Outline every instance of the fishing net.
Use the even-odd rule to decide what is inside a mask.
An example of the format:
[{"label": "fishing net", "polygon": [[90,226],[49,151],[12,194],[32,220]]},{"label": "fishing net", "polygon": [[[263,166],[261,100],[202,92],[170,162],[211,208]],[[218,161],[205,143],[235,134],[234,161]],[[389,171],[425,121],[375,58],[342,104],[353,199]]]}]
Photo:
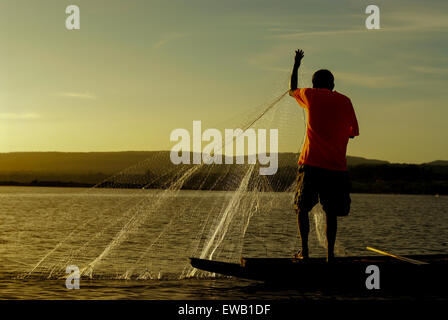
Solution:
[{"label": "fishing net", "polygon": [[[169,152],[153,152],[150,157],[102,181],[95,186],[73,195],[62,205],[55,206],[52,219],[45,222],[56,231],[52,240],[42,245],[41,254],[23,275],[27,277],[37,276],[51,278],[57,278],[65,275],[67,265],[78,265],[82,277],[125,279],[155,279],[211,276],[190,267],[188,258],[193,257],[238,263],[242,256],[261,257],[291,257],[299,246],[295,213],[293,208],[298,152],[280,153],[278,159],[278,171],[273,175],[260,175],[260,169],[265,166],[259,163],[248,163],[247,146],[241,164],[172,164]],[[303,143],[305,128],[305,115],[297,103],[284,92],[267,103],[207,127],[217,129],[224,133],[225,128],[239,128],[243,130],[278,129],[279,151],[284,150],[283,145],[296,145],[298,150]],[[326,245],[324,234],[324,215],[319,205],[312,212],[317,232],[311,234],[310,242],[311,250],[321,255]],[[240,135],[231,140],[236,143],[245,136]],[[268,138],[266,152],[271,152]],[[220,154],[225,155],[223,146]]]}]

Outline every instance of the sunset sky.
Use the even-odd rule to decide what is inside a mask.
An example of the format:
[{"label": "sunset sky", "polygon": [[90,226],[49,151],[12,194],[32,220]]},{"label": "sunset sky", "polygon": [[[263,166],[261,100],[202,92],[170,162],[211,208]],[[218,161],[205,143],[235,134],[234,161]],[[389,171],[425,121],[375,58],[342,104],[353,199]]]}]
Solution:
[{"label": "sunset sky", "polygon": [[[420,163],[440,159],[448,160],[448,1],[414,1],[296,0],[292,1],[238,0],[140,1],[120,0],[41,0],[37,1],[1,0],[0,5],[0,152],[25,151],[88,151],[169,150],[173,144],[169,140],[170,131],[177,128],[191,128],[193,119],[212,125],[229,119],[227,125],[240,114],[265,105],[287,89],[295,49],[300,48],[306,51],[298,85],[311,86],[311,73],[320,68],[330,69],[335,75],[335,90],[350,97],[357,113],[361,135],[349,144],[349,155],[400,162]],[[81,12],[81,30],[69,31],[65,28],[65,7],[71,4],[79,5]],[[297,139],[284,138],[280,151],[297,151],[303,132],[301,113],[297,112],[290,122],[298,127]],[[365,29],[366,6],[375,3],[381,10],[381,30]],[[299,108],[295,101],[287,96],[289,108]]]}]

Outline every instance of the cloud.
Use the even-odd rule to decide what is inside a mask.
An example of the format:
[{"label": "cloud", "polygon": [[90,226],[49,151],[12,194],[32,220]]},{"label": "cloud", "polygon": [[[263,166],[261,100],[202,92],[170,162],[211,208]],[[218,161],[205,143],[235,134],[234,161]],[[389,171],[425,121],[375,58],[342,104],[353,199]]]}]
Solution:
[{"label": "cloud", "polygon": [[411,67],[411,69],[417,72],[421,73],[437,75],[444,75],[448,74],[448,68],[439,67],[421,66],[413,66],[415,67]]},{"label": "cloud", "polygon": [[[448,28],[448,20],[446,17],[446,6],[432,7],[425,4],[410,7],[404,6],[399,7],[394,10],[384,11],[380,11],[380,17],[381,21],[379,30],[367,30],[364,24],[365,19],[368,15],[363,13],[359,14],[345,14],[346,22],[342,24],[340,22],[335,29],[330,25],[314,25],[311,21],[308,25],[307,30],[295,30],[290,28],[276,27],[271,27],[266,30],[272,33],[268,38],[277,39],[296,39],[308,37],[342,36],[369,32],[382,33],[397,33],[439,31],[446,32]],[[332,21],[330,15],[327,21]]]},{"label": "cloud", "polygon": [[335,72],[335,82],[339,80],[355,85],[363,87],[374,88],[383,88],[398,87],[407,85],[408,83],[401,78],[396,76],[386,75],[379,76],[371,75],[367,75],[355,73],[341,72]]},{"label": "cloud", "polygon": [[86,99],[95,100],[96,98],[96,96],[90,93],[86,92],[87,93],[71,92],[62,92],[57,95],[59,96],[71,98]]},{"label": "cloud", "polygon": [[153,48],[158,49],[162,47],[168,43],[170,41],[185,37],[186,37],[186,34],[180,33],[171,33],[163,36],[162,37],[159,41],[154,44]]},{"label": "cloud", "polygon": [[279,46],[275,47],[272,47],[266,51],[262,52],[258,52],[248,58],[248,64],[255,66],[260,69],[269,71],[284,72],[288,73],[290,70],[289,66],[287,67],[279,66],[286,54],[290,51],[289,47],[283,46]]},{"label": "cloud", "polygon": [[41,115],[40,115],[36,113],[0,113],[0,120],[19,120],[36,119],[41,118]]},{"label": "cloud", "polygon": [[394,31],[435,31],[440,30],[445,32],[448,27],[448,20],[445,13],[446,7],[444,9],[435,7],[431,8],[427,4],[423,4],[424,7],[414,8],[413,11],[397,11],[389,16],[388,20],[395,22],[399,26],[392,27],[391,30]]},{"label": "cloud", "polygon": [[[282,39],[296,39],[304,37],[327,36],[339,35],[356,34],[363,32],[367,32],[366,31],[365,27],[364,29],[353,29],[335,30],[313,31],[295,32],[282,34],[278,34],[270,36],[271,38]],[[375,30],[375,32],[378,32],[383,30],[381,29],[379,30]]]}]

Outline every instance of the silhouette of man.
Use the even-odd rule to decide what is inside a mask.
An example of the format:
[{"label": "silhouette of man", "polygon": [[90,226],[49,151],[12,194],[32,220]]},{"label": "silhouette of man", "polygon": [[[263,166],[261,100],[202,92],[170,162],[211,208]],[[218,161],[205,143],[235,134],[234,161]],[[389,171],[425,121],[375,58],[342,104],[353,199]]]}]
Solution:
[{"label": "silhouette of man", "polygon": [[306,259],[309,255],[308,241],[309,229],[309,213],[316,204],[320,202],[326,215],[327,259],[328,263],[334,259],[334,247],[337,230],[337,217],[349,215],[351,201],[350,193],[350,181],[346,166],[346,150],[349,139],[359,135],[357,119],[351,102],[349,98],[333,90],[334,86],[334,78],[331,72],[323,69],[315,72],[312,78],[313,88],[298,88],[298,70],[304,55],[303,50],[297,50],[290,83],[290,96],[294,97],[297,101],[307,112],[307,127],[306,138],[298,160],[297,190],[295,194],[294,205],[297,214],[298,228],[301,241],[301,249],[294,257],[298,259]]}]

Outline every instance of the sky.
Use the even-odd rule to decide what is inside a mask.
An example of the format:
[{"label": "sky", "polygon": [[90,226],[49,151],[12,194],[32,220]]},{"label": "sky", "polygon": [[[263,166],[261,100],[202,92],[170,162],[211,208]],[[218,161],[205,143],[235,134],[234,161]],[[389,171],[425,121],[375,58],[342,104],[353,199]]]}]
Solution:
[{"label": "sky", "polygon": [[[258,110],[287,90],[295,49],[300,48],[306,52],[299,75],[299,86],[310,87],[312,72],[322,68],[330,69],[335,75],[335,90],[348,96],[352,100],[360,127],[360,136],[349,143],[347,154],[396,162],[419,163],[441,159],[448,160],[448,105],[446,96],[448,80],[448,1],[414,1],[296,0],[292,1],[242,0],[139,1],[135,0],[51,0],[1,0],[0,8],[0,152],[29,151],[91,151],[168,150],[175,144],[169,140],[170,132],[177,128],[191,129],[193,120],[201,120],[206,128],[223,124],[227,127],[238,126],[244,117]],[[296,102],[287,96],[281,107],[279,125],[294,129],[291,134],[279,135],[280,151],[298,151],[303,134],[302,114]],[[65,27],[65,8],[72,3],[80,7],[81,29],[69,31]],[[380,7],[380,30],[368,30],[365,26],[366,8],[370,3]]]}]

